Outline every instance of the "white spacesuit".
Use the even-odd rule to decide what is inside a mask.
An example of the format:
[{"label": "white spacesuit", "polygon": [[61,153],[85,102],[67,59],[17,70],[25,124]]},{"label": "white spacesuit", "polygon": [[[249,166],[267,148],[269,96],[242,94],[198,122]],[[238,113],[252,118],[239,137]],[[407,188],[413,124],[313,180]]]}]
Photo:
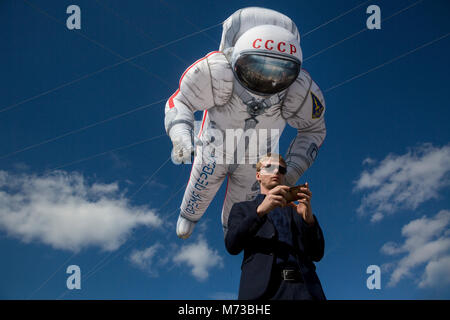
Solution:
[{"label": "white spacesuit", "polygon": [[[213,52],[191,65],[181,77],[178,90],[170,97],[165,108],[165,129],[173,143],[172,160],[176,163],[190,163],[192,153],[197,150],[192,167],[189,182],[184,195],[177,224],[177,235],[184,240],[190,236],[196,223],[203,215],[224,180],[228,176],[226,195],[222,211],[222,225],[226,233],[229,212],[234,203],[252,199],[260,192],[255,176],[255,164],[258,158],[277,146],[279,136],[287,123],[299,131],[290,145],[285,157],[287,165],[286,183],[293,186],[302,174],[311,166],[326,135],[324,116],[325,104],[322,92],[306,71],[301,68],[302,58],[299,33],[291,18],[272,10],[254,7],[238,10],[223,23],[223,32],[219,51]],[[256,145],[243,137],[249,132],[264,132],[270,136],[263,136],[257,144],[268,147],[258,148],[256,156],[251,156],[247,148]],[[194,136],[194,112],[198,110],[204,110],[200,132]],[[229,132],[234,133],[238,141],[236,145],[224,141],[224,137],[229,137]],[[243,159],[237,159],[237,149],[244,142],[245,148]],[[239,132],[244,133],[239,139]]]}]

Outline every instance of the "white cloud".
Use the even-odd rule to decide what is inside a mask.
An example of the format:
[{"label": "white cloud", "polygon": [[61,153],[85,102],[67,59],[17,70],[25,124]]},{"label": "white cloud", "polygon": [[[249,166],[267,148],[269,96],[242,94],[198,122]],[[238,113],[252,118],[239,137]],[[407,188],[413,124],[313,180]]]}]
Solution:
[{"label": "white cloud", "polygon": [[153,210],[142,207],[132,207],[119,191],[119,187],[117,183],[104,184],[100,183],[89,184],[81,174],[62,171],[56,171],[41,176],[22,174],[18,175],[0,171],[0,229],[6,231],[8,235],[16,237],[26,242],[38,241],[58,249],[77,251],[89,246],[97,246],[104,250],[111,251],[117,249],[127,238],[134,228],[141,226],[158,226],[162,223]]},{"label": "white cloud", "polygon": [[387,255],[394,255],[405,252],[406,250],[406,249],[401,247],[397,244],[393,242],[386,242],[381,249],[381,252]]},{"label": "white cloud", "polygon": [[211,250],[205,240],[201,236],[196,243],[191,244],[182,246],[178,252],[174,255],[173,261],[178,264],[185,264],[192,268],[191,271],[194,277],[201,281],[207,279],[209,275],[209,269],[215,267],[223,267],[223,261],[222,257],[218,254],[217,250]]},{"label": "white cloud", "polygon": [[223,267],[223,260],[216,250],[211,250],[201,234],[197,242],[179,247],[176,243],[161,245],[163,244],[157,243],[143,250],[135,250],[129,255],[128,259],[133,265],[155,277],[159,275],[159,271],[171,261],[175,262],[173,266],[185,269],[190,268],[192,274],[197,280],[202,281],[206,280],[209,275],[209,269],[217,267]]},{"label": "white cloud", "polygon": [[155,277],[159,275],[158,269],[169,261],[165,258],[161,259],[157,254],[158,250],[160,253],[164,247],[159,243],[157,243],[144,250],[135,250],[130,254],[129,259],[130,262],[142,270],[145,271],[152,276]]},{"label": "white cloud", "polygon": [[372,214],[372,222],[377,222],[386,214],[391,214],[401,209],[415,209],[421,204],[430,199],[438,198],[440,190],[450,184],[449,174],[450,170],[450,145],[439,148],[435,147],[430,144],[425,144],[412,150],[403,155],[389,155],[376,166],[363,171],[358,179],[355,183],[354,191],[362,192],[367,191],[362,200],[357,212],[362,215]]},{"label": "white cloud", "polygon": [[400,244],[389,242],[385,243],[381,249],[382,253],[392,256],[405,255],[397,261],[388,263],[393,270],[389,281],[388,286],[394,286],[405,277],[412,277],[416,273],[415,270],[422,266],[425,266],[423,277],[413,277],[420,280],[416,281],[421,288],[435,286],[444,282],[450,283],[450,211],[446,210],[442,210],[432,218],[424,217],[412,221],[402,228],[402,235],[405,239],[404,243]]},{"label": "white cloud", "polygon": [[377,212],[376,213],[372,215],[371,222],[374,223],[381,221],[384,217],[383,213]]},{"label": "white cloud", "polygon": [[375,164],[376,162],[376,160],[369,157],[367,157],[367,158],[363,160],[362,164],[365,165],[370,165],[368,166]]},{"label": "white cloud", "polygon": [[167,265],[170,261],[174,262],[174,266],[184,269],[189,268],[192,274],[197,280],[202,281],[206,280],[209,276],[209,270],[216,267],[223,268],[223,260],[216,250],[211,249],[202,235],[199,238],[197,242],[179,247],[176,243],[161,245],[163,244],[157,243],[143,250],[135,250],[129,255],[128,259],[133,265],[155,277],[158,276],[160,270]]},{"label": "white cloud", "polygon": [[423,288],[430,287],[439,287],[443,286],[450,285],[450,255],[442,258],[436,261],[432,261],[426,266],[424,274],[420,283],[419,282],[419,287]]}]

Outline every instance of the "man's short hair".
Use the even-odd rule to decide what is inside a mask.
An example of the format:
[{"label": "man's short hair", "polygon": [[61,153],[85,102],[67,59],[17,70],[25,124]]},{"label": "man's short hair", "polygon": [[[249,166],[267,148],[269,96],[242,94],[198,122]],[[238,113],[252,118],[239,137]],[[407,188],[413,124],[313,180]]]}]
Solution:
[{"label": "man's short hair", "polygon": [[285,166],[287,165],[284,159],[281,155],[274,153],[267,153],[267,154],[261,157],[256,165],[256,171],[258,172],[261,170],[262,164],[265,161],[269,159],[274,159],[280,161],[278,162],[285,165]]}]

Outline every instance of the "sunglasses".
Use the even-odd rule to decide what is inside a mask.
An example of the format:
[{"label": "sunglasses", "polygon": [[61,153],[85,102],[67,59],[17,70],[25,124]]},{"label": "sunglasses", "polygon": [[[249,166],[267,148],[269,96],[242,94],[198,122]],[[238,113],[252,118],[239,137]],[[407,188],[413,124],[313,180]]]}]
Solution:
[{"label": "sunglasses", "polygon": [[261,168],[261,171],[263,171],[267,173],[272,174],[274,173],[277,168],[278,170],[278,172],[283,175],[286,174],[287,170],[286,167],[280,165],[276,165],[268,164]]}]

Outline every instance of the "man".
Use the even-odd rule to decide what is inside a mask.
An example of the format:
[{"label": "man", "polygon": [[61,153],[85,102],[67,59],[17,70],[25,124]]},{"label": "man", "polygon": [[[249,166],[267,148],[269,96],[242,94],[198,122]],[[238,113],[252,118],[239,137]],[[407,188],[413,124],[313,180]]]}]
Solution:
[{"label": "man", "polygon": [[286,163],[280,155],[268,154],[258,162],[257,167],[256,178],[260,185],[261,193],[253,200],[234,204],[229,215],[228,230],[225,240],[226,247],[230,254],[237,255],[244,249],[242,269],[238,299],[326,300],[325,296],[319,280],[315,271],[314,261],[320,261],[324,252],[324,240],[322,232],[316,217],[312,212],[311,201],[312,194],[307,183],[297,192],[298,205],[287,203],[286,198],[290,188],[285,185]]},{"label": "man", "polygon": [[[309,74],[302,67],[303,59],[299,32],[294,22],[288,17],[278,12],[263,8],[252,7],[238,10],[223,23],[222,40],[218,51],[212,52],[189,67],[181,77],[178,90],[168,99],[165,109],[165,129],[173,144],[172,157],[174,163],[190,163],[193,151],[197,150],[181,206],[176,231],[180,238],[187,239],[192,233],[197,222],[201,219],[223,182],[227,178],[227,189],[222,212],[222,226],[226,234],[229,211],[234,203],[253,199],[259,193],[252,167],[260,156],[274,150],[280,136],[287,124],[297,130],[297,135],[292,141],[286,154],[287,170],[285,181],[286,185],[294,185],[302,174],[312,165],[326,136],[325,119],[325,100],[321,90]],[[232,137],[231,144],[223,139],[229,131],[261,137],[262,132],[279,134],[250,145],[269,145],[270,149],[258,150],[258,154],[250,159],[240,159],[238,153],[239,148]],[[195,111],[204,111],[199,132],[194,132]],[[248,143],[238,138],[247,149]]]}]

